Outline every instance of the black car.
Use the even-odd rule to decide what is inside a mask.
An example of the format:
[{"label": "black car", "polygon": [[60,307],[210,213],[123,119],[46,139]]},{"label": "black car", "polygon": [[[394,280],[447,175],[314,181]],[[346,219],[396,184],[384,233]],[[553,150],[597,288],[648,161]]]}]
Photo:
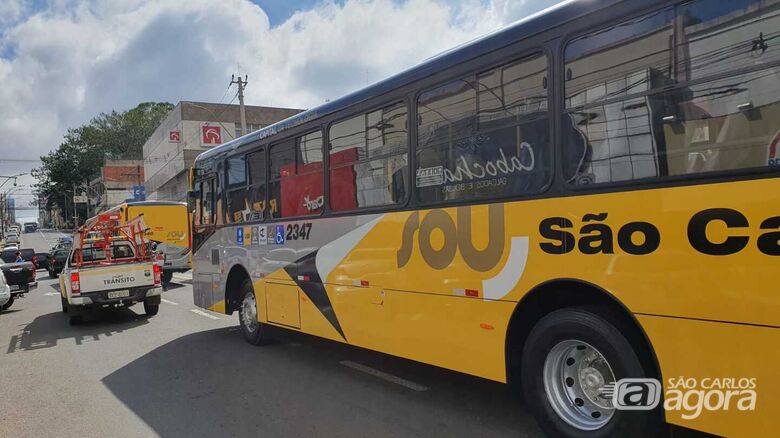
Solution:
[{"label": "black car", "polygon": [[42,252],[40,253],[35,253],[36,259],[36,268],[39,269],[46,269],[48,270],[50,254],[48,253]]},{"label": "black car", "polygon": [[51,278],[55,278],[58,274],[62,272],[64,265],[69,253],[69,250],[56,250],[51,253],[48,264],[48,273]]},{"label": "black car", "polygon": [[[37,287],[35,262],[37,258],[33,249],[23,249],[19,250],[13,249],[0,252],[0,259],[2,263],[0,267],[7,283],[11,290],[11,299],[1,308],[4,310],[10,307],[14,302],[17,297],[22,297],[31,290]],[[23,259],[23,262],[16,262],[16,254],[18,251]]]}]

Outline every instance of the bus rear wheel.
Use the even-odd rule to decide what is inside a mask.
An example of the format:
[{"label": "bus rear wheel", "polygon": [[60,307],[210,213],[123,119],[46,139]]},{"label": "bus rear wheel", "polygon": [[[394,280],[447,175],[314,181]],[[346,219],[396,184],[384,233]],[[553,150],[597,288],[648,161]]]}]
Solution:
[{"label": "bus rear wheel", "polygon": [[257,304],[252,283],[250,279],[245,279],[241,286],[240,295],[242,298],[241,305],[239,309],[239,320],[242,334],[247,342],[254,345],[262,345],[268,343],[268,337],[266,327],[258,321]]},{"label": "bus rear wheel", "polygon": [[526,402],[542,429],[550,436],[575,437],[593,437],[626,436],[639,437],[658,436],[663,424],[659,406],[651,410],[617,410],[613,405],[611,393],[615,382],[623,378],[643,378],[647,376],[635,350],[617,326],[590,309],[574,307],[555,311],[542,318],[531,330],[523,350],[521,376],[523,391]]}]

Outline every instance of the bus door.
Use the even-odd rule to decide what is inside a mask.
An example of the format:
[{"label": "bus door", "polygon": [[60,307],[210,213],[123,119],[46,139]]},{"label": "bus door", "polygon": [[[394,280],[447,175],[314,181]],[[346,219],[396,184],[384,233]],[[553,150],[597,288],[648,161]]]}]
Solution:
[{"label": "bus door", "polygon": [[192,236],[193,240],[192,270],[193,274],[193,288],[195,304],[205,308],[213,307],[215,296],[214,292],[219,286],[219,267],[220,249],[215,235],[216,209],[216,198],[215,193],[216,183],[215,178],[211,177],[195,182],[195,210],[193,218]]}]

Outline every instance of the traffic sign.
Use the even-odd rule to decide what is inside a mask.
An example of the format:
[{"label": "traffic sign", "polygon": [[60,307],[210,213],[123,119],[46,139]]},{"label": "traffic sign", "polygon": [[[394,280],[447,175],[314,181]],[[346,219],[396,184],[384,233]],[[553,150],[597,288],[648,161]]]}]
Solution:
[{"label": "traffic sign", "polygon": [[144,201],[145,199],[145,186],[141,185],[134,185],[132,189],[133,193],[133,200],[136,201]]}]

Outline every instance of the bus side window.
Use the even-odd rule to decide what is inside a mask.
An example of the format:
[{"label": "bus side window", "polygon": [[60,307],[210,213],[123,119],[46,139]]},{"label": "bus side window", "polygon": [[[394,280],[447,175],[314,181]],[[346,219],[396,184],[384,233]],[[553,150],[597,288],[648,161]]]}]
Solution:
[{"label": "bus side window", "polygon": [[[254,221],[263,219],[266,208],[265,204],[266,192],[266,165],[265,150],[261,149],[247,155],[246,157],[249,176],[249,185],[246,196],[246,200],[249,217],[247,220]],[[274,214],[277,212],[277,204],[274,200],[268,207],[268,211]]]},{"label": "bus side window", "polygon": [[214,182],[213,178],[201,182],[202,186],[201,209],[201,225],[212,225],[214,222],[214,192],[213,188]]},{"label": "bus side window", "polygon": [[535,55],[475,75],[464,77],[423,92],[418,99],[417,167],[414,184],[419,201],[425,203],[510,197],[536,193],[544,189],[550,178],[550,157],[547,79],[547,61],[543,55]]},{"label": "bus side window", "polygon": [[573,39],[565,48],[566,88],[566,111],[563,122],[564,174],[569,184],[578,185],[643,180],[748,169],[763,170],[778,166],[780,158],[777,121],[780,117],[780,73],[777,45],[767,39],[780,25],[780,3],[745,0],[722,2],[717,8],[709,1],[698,0],[653,12]]},{"label": "bus side window", "polygon": [[227,168],[226,179],[227,179],[226,208],[226,223],[240,223],[248,220],[249,212],[247,201],[247,176],[245,156],[230,157],[226,160]]},{"label": "bus side window", "polygon": [[405,104],[400,103],[361,114],[334,124],[329,131],[330,177],[330,205],[333,211],[343,211],[397,204],[405,201],[408,188],[408,148],[407,109]]},{"label": "bus side window", "polygon": [[[269,180],[269,202],[271,217],[289,217],[315,215],[321,213],[324,202],[324,188],[322,142],[322,131],[316,131],[309,134],[297,137],[272,146],[270,150],[271,164],[271,172]],[[278,210],[274,212],[274,204]]]}]

